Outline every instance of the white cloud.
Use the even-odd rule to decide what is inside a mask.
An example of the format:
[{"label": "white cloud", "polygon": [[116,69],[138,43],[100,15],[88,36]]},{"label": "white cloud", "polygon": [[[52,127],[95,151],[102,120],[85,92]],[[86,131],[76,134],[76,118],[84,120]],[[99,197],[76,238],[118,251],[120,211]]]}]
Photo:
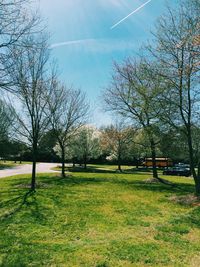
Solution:
[{"label": "white cloud", "polygon": [[57,48],[66,46],[67,47],[71,47],[74,49],[81,49],[87,51],[94,52],[98,52],[109,53],[114,51],[129,50],[133,50],[135,47],[135,41],[131,40],[115,39],[83,39],[81,40],[74,40],[57,43],[51,45],[50,48],[56,49]]},{"label": "white cloud", "polygon": [[76,45],[89,43],[95,41],[95,39],[83,39],[79,40],[67,41],[65,42],[55,43],[50,46],[50,48],[54,48],[64,46]]}]

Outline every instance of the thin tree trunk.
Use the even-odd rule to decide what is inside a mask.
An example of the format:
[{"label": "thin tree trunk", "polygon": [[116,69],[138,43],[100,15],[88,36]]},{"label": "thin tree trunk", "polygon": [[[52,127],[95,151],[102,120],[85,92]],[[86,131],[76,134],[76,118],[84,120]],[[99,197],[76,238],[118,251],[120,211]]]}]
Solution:
[{"label": "thin tree trunk", "polygon": [[31,190],[34,191],[35,191],[36,183],[36,161],[34,160],[32,164],[32,175],[31,186]]},{"label": "thin tree trunk", "polygon": [[137,170],[139,166],[139,162],[137,158],[136,160],[136,166]]},{"label": "thin tree trunk", "polygon": [[35,146],[33,149],[33,157],[32,161],[33,159],[32,166],[32,173],[31,186],[31,190],[34,191],[35,191],[36,185],[36,170],[37,154],[37,149]]},{"label": "thin tree trunk", "polygon": [[121,164],[118,160],[118,169],[121,173],[122,172],[121,165]]},{"label": "thin tree trunk", "polygon": [[121,173],[122,172],[121,165],[121,155],[119,153],[118,158],[118,169]]},{"label": "thin tree trunk", "polygon": [[155,144],[153,140],[150,141],[151,145],[151,151],[152,159],[153,173],[153,178],[154,178],[158,179],[158,175],[156,165],[156,155]]},{"label": "thin tree trunk", "polygon": [[197,177],[195,183],[195,190],[196,196],[200,197],[200,160],[198,163],[198,172]]},{"label": "thin tree trunk", "polygon": [[63,147],[61,148],[62,150],[62,170],[61,174],[64,179],[65,177],[65,151]]},{"label": "thin tree trunk", "polygon": [[198,163],[198,173],[196,173],[194,161],[194,153],[193,149],[191,133],[191,129],[189,129],[188,132],[188,145],[189,151],[190,165],[190,169],[194,179],[195,185],[195,192],[196,196],[200,196],[200,160]]},{"label": "thin tree trunk", "polygon": [[188,134],[188,145],[189,151],[190,165],[190,169],[194,179],[195,180],[197,179],[197,175],[195,170],[194,161],[193,149],[191,136],[192,135]]},{"label": "thin tree trunk", "polygon": [[85,155],[84,158],[84,169],[87,169],[87,159]]},{"label": "thin tree trunk", "polygon": [[120,135],[118,137],[118,169],[121,173],[122,172],[121,165],[121,149],[122,147]]}]

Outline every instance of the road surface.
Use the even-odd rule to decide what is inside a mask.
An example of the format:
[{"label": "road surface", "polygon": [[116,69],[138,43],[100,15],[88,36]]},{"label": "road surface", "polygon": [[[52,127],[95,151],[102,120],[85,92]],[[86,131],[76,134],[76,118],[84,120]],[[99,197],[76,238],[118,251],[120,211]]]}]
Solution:
[{"label": "road surface", "polygon": [[[16,175],[25,174],[31,174],[32,170],[32,165],[30,164],[24,164],[14,167],[1,170],[0,171],[0,178],[2,178]],[[55,167],[56,167],[60,164],[56,163],[38,163],[37,165],[36,172],[39,173],[55,173],[58,172],[51,169]]]}]

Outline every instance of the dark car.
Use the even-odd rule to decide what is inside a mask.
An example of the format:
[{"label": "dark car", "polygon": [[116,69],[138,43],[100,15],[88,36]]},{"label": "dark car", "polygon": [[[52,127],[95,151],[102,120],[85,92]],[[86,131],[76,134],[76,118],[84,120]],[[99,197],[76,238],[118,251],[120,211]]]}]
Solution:
[{"label": "dark car", "polygon": [[184,176],[188,177],[191,176],[191,172],[189,168],[173,167],[168,169],[167,169],[163,171],[163,175],[171,175]]}]

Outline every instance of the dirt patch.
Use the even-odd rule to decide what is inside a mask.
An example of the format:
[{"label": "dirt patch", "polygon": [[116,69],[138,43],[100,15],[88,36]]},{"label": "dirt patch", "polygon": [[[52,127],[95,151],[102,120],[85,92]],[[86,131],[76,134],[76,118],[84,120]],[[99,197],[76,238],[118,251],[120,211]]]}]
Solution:
[{"label": "dirt patch", "polygon": [[192,194],[187,194],[189,195],[177,196],[173,196],[169,198],[170,201],[180,204],[185,205],[200,206],[200,198]]},{"label": "dirt patch", "polygon": [[175,186],[175,184],[167,180],[160,178],[151,178],[144,180],[145,183],[152,184],[158,184],[163,183],[163,184]]},{"label": "dirt patch", "polygon": [[154,178],[149,178],[143,181],[146,183],[151,184],[160,183],[160,181],[158,179]]}]

